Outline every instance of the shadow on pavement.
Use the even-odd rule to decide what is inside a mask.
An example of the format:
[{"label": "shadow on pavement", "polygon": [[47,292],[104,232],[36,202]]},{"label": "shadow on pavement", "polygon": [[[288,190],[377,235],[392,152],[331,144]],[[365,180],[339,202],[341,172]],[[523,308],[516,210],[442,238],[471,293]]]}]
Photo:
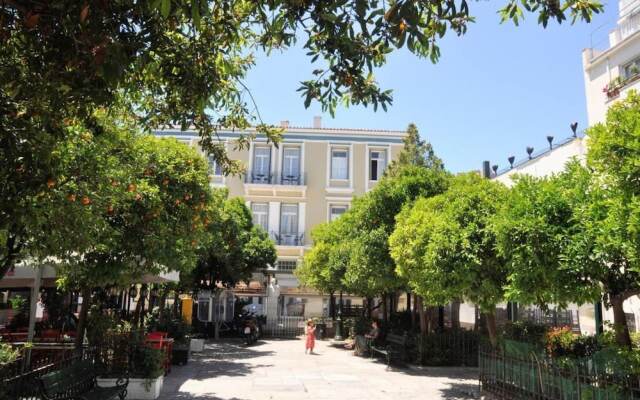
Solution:
[{"label": "shadow on pavement", "polygon": [[463,383],[449,383],[449,388],[440,389],[442,395],[442,399],[451,400],[474,399],[479,399],[479,387],[477,384]]},{"label": "shadow on pavement", "polygon": [[224,398],[208,393],[196,394],[178,391],[188,380],[196,382],[218,377],[236,377],[250,375],[253,369],[273,366],[269,364],[259,364],[244,362],[242,360],[256,359],[273,355],[273,351],[260,350],[260,343],[249,347],[245,346],[239,341],[224,340],[220,342],[206,343],[203,353],[192,353],[191,358],[185,366],[174,366],[171,373],[165,377],[164,384],[160,400],[176,399],[181,400],[245,400],[238,398]]}]

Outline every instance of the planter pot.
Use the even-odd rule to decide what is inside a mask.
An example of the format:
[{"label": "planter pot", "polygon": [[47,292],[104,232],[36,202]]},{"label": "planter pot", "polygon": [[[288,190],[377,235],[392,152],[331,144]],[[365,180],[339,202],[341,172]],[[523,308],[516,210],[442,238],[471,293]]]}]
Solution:
[{"label": "planter pot", "polygon": [[[164,376],[161,376],[152,380],[136,378],[131,378],[127,387],[127,395],[124,399],[131,400],[154,400],[158,398],[162,389]],[[98,378],[97,381],[99,385],[104,387],[115,386],[116,379]]]},{"label": "planter pot", "polygon": [[191,339],[190,342],[190,351],[193,352],[200,352],[204,351],[204,339]]},{"label": "planter pot", "polygon": [[182,347],[174,347],[172,350],[172,360],[171,360],[173,365],[183,365],[187,364],[189,356],[189,348],[186,346]]}]

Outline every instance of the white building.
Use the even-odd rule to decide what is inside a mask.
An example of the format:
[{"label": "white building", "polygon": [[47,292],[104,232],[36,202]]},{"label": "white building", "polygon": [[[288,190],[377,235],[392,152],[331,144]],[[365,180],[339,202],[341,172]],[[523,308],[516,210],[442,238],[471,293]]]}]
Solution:
[{"label": "white building", "polygon": [[586,48],[582,54],[587,105],[588,121],[590,126],[605,120],[607,108],[617,100],[624,97],[629,89],[640,89],[640,0],[620,0],[619,5],[619,15],[616,26],[608,33],[609,49]]}]

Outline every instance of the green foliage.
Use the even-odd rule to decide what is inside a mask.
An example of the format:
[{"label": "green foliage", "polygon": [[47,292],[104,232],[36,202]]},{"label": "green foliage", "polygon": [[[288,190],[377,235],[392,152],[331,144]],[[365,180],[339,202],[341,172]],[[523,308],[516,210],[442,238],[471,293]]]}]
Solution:
[{"label": "green foliage", "polygon": [[[299,88],[307,107],[314,101],[333,114],[339,103],[387,108],[392,102],[391,92],[380,87],[373,75],[394,49],[406,46],[412,53],[437,61],[441,53],[437,43],[449,31],[462,36],[473,19],[466,1],[444,0],[435,3],[400,0],[389,2],[374,0],[333,1],[166,0],[87,3],[70,0],[53,2],[11,1],[0,4],[0,132],[0,256],[0,277],[22,257],[80,254],[97,245],[91,240],[110,227],[77,202],[49,202],[51,186],[64,181],[80,200],[86,195],[92,204],[107,203],[94,193],[105,189],[85,177],[95,171],[89,166],[65,170],[66,162],[57,155],[61,144],[78,141],[77,131],[68,126],[82,127],[82,136],[102,136],[104,123],[96,114],[105,114],[106,119],[120,122],[123,114],[136,116],[129,122],[141,129],[155,129],[167,126],[192,127],[199,131],[201,146],[219,162],[226,174],[241,173],[241,163],[231,160],[217,134],[221,127],[242,131],[253,124],[256,128],[240,135],[235,147],[246,150],[252,137],[263,134],[268,140],[278,142],[281,131],[263,123],[244,80],[255,61],[254,52],[288,49],[299,40],[316,68]],[[524,3],[524,9],[538,14],[538,21],[545,26],[550,18],[562,22],[566,16],[587,21],[603,9],[596,0],[570,0],[551,6],[541,0]],[[514,0],[502,12],[502,17],[517,22],[523,13]],[[118,151],[105,154],[117,161]]]},{"label": "green foliage", "polygon": [[241,198],[226,199],[227,193],[225,190],[214,193],[217,200],[210,205],[210,214],[214,219],[207,225],[206,236],[198,252],[199,258],[195,270],[191,276],[184,279],[197,287],[202,286],[207,280],[211,286],[216,282],[226,287],[231,287],[241,281],[249,281],[252,272],[262,270],[275,263],[276,259],[275,246],[262,229],[254,226],[250,212]]},{"label": "green foliage", "polygon": [[518,341],[524,341],[534,343],[542,343],[545,336],[549,328],[548,326],[526,321],[518,321],[505,324],[502,328],[501,336],[506,339]]},{"label": "green foliage", "polygon": [[147,317],[146,325],[148,330],[151,331],[167,332],[170,338],[174,339],[175,344],[179,344],[181,345],[188,344],[188,335],[191,331],[191,326],[186,323],[182,318],[175,318],[171,310],[165,309],[162,313],[155,311]]},{"label": "green foliage", "polygon": [[396,265],[390,254],[389,245],[389,235],[393,232],[396,225],[396,216],[404,207],[408,208],[417,198],[433,196],[443,192],[448,184],[448,175],[438,168],[432,169],[410,165],[397,170],[393,176],[386,176],[370,191],[366,195],[354,200],[352,207],[341,219],[349,228],[349,260],[345,275],[344,282],[351,292],[370,297],[393,291],[405,286],[405,281],[399,278],[396,272]]},{"label": "green foliage", "polygon": [[129,322],[121,320],[119,317],[108,312],[102,311],[97,307],[93,307],[88,317],[87,330],[87,339],[90,345],[99,347],[105,345],[113,336],[130,335],[132,331],[132,327]]},{"label": "green foliage", "polygon": [[584,231],[580,225],[581,220],[578,208],[588,206],[589,200],[585,198],[590,191],[590,177],[580,165],[575,163],[569,166],[566,172],[548,177],[536,178],[528,176],[522,176],[517,178],[507,201],[496,217],[493,228],[498,239],[497,246],[499,252],[509,263],[509,273],[508,298],[528,304],[546,305],[551,303],[564,304],[573,301],[580,303],[597,300],[598,296],[598,286],[590,283],[581,270],[581,266],[586,264],[576,262],[578,246],[589,246],[590,239],[577,234]]},{"label": "green foliage", "polygon": [[15,348],[7,343],[0,343],[0,365],[12,363],[14,361],[19,357],[20,353],[19,349]]},{"label": "green foliage", "polygon": [[316,289],[324,293],[335,293],[346,289],[343,280],[349,260],[350,246],[346,240],[349,229],[348,218],[341,218],[330,223],[320,224],[314,228],[311,235],[314,245],[309,251],[305,253],[303,261],[300,267],[296,269],[294,273],[302,285]]},{"label": "green foliage", "polygon": [[11,304],[11,308],[14,310],[22,310],[27,304],[27,300],[23,297],[19,295],[15,295],[9,299],[9,303]]},{"label": "green foliage", "polygon": [[491,311],[504,297],[503,287],[508,277],[504,262],[495,251],[495,236],[489,228],[492,217],[505,198],[507,190],[501,184],[483,179],[474,173],[456,176],[447,191],[431,198],[420,199],[410,208],[406,207],[398,217],[398,224],[390,239],[391,254],[396,263],[398,273],[407,280],[412,290],[422,296],[427,304],[443,304],[462,298],[478,304],[483,311]]},{"label": "green foliage", "polygon": [[602,348],[598,342],[598,339],[594,336],[580,335],[573,333],[569,327],[551,328],[544,336],[545,349],[548,355],[552,357],[566,357],[581,358],[591,356]]},{"label": "green foliage", "polygon": [[133,349],[131,375],[132,378],[141,378],[151,380],[159,377],[164,374],[164,369],[163,365],[164,358],[164,354],[161,350],[147,347],[145,346],[137,346]]},{"label": "green foliage", "polygon": [[403,167],[412,165],[426,168],[434,170],[444,170],[444,165],[442,160],[436,156],[431,144],[421,138],[418,129],[415,124],[411,123],[407,129],[407,134],[403,139],[404,144],[403,149],[396,160],[391,163],[386,173],[390,175],[394,174]]}]

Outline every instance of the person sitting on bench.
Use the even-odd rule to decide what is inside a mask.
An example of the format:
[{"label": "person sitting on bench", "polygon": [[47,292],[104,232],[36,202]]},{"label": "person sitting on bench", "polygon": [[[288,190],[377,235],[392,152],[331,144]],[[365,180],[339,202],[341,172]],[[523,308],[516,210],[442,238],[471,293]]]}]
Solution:
[{"label": "person sitting on bench", "polygon": [[364,335],[356,335],[355,340],[355,355],[362,355],[369,351],[369,345],[377,342],[380,338],[380,330],[378,321],[373,320],[371,324],[371,329],[368,333]]}]

